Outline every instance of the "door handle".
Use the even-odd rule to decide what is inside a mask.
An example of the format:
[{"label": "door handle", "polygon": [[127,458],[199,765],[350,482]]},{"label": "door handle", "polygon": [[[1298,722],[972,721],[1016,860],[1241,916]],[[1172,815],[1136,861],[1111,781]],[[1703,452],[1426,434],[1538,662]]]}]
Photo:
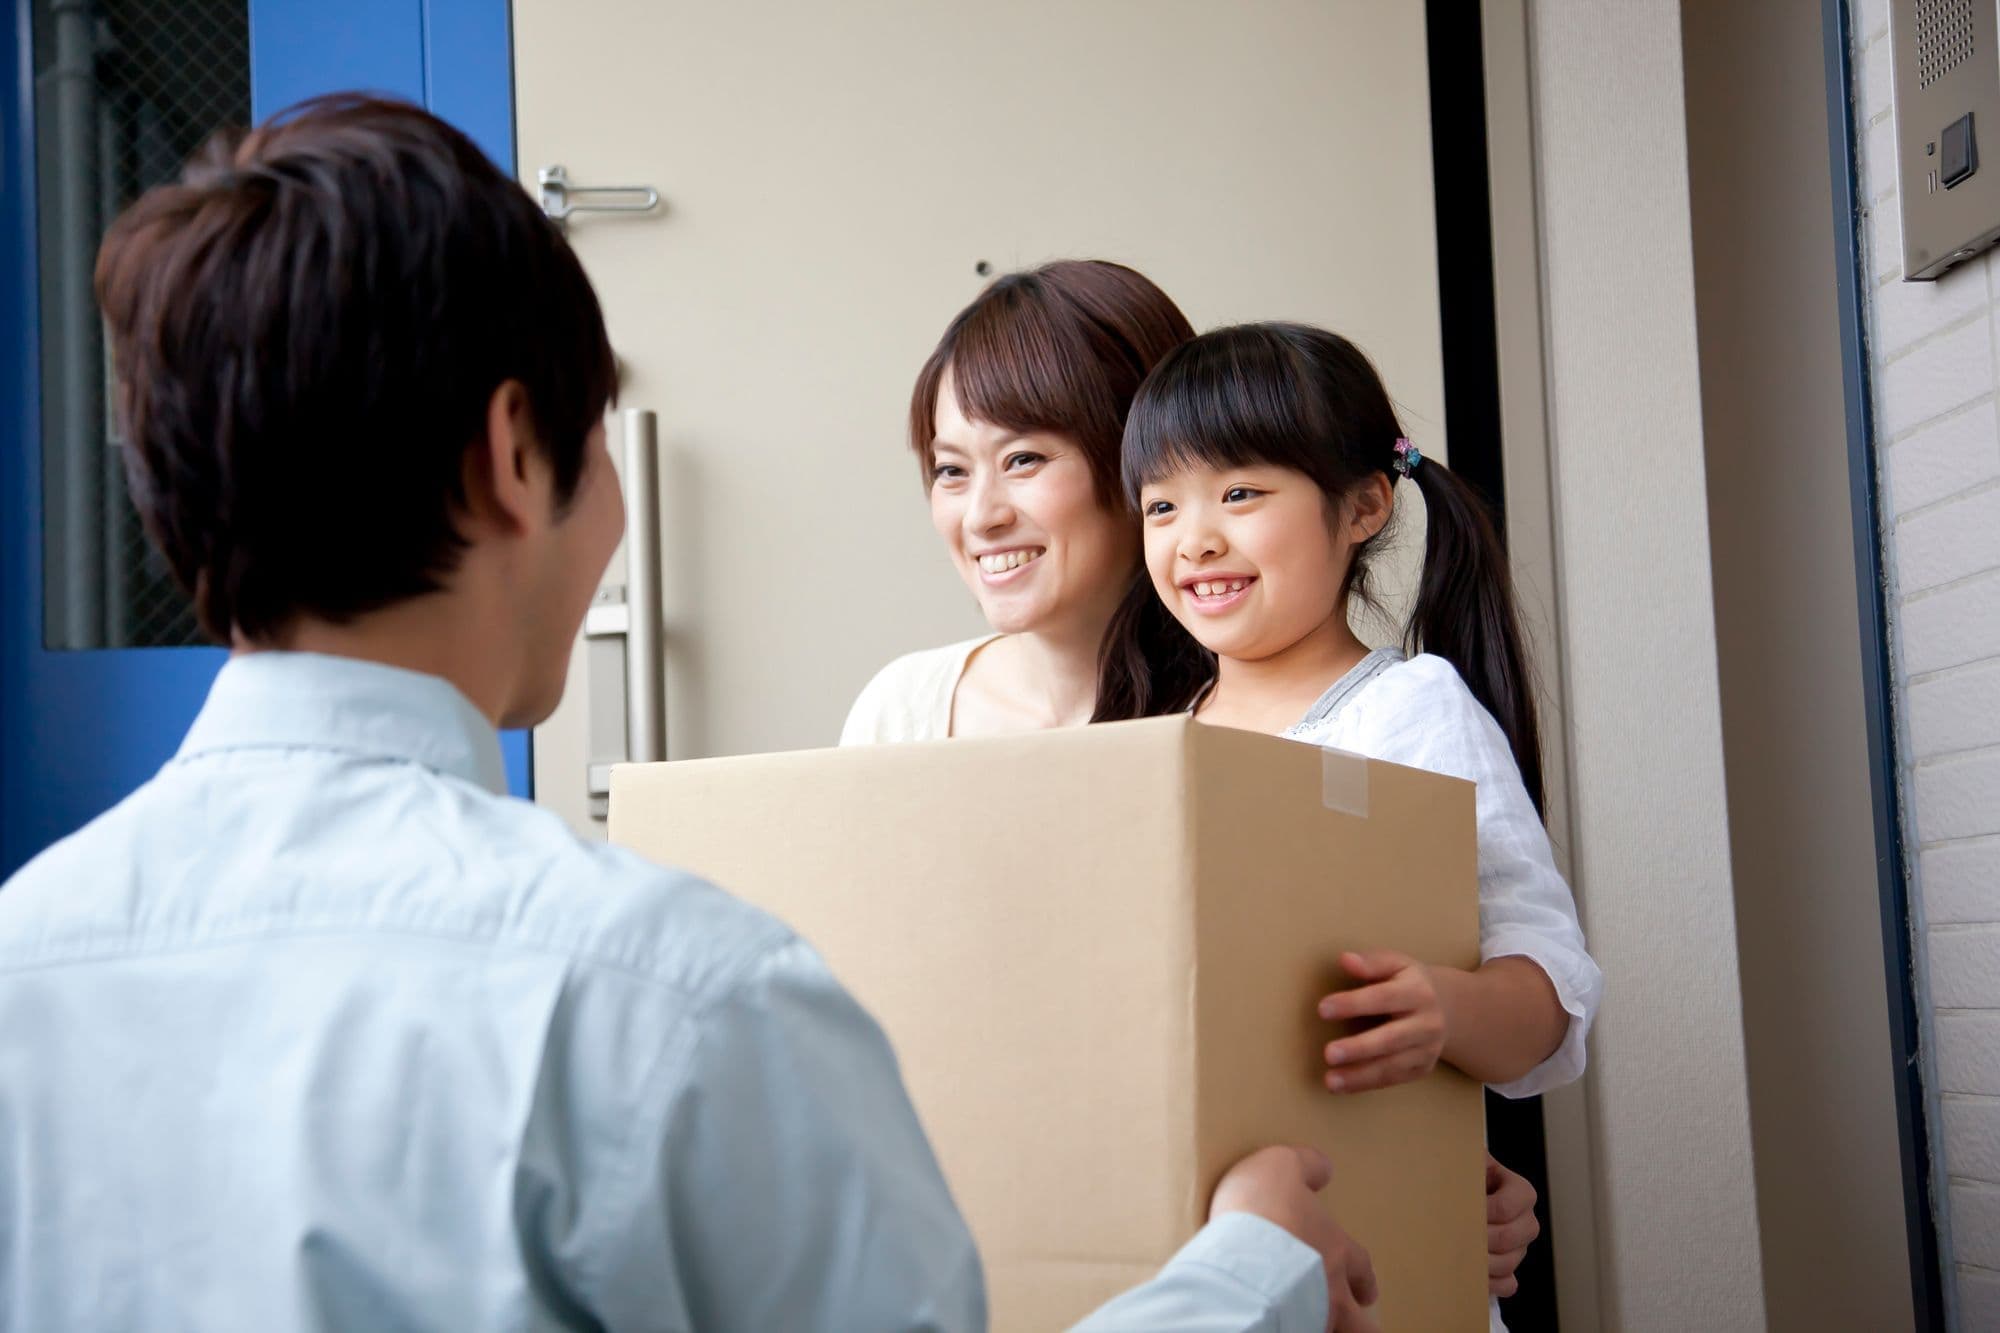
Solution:
[{"label": "door handle", "polygon": [[664,631],[661,580],[661,549],[657,423],[654,411],[628,408],[622,414],[624,426],[628,628],[625,641],[627,672],[627,759],[631,762],[658,762],[667,759]]},{"label": "door handle", "polygon": [[540,206],[547,216],[560,224],[576,212],[647,213],[655,211],[661,202],[658,190],[650,186],[578,187],[571,182],[564,167],[558,164],[540,168],[537,174]]},{"label": "door handle", "polygon": [[656,414],[646,409],[625,409],[621,415],[624,455],[623,483],[626,518],[627,579],[624,586],[600,588],[584,622],[589,698],[589,741],[584,774],[591,816],[607,818],[611,768],[619,762],[658,762],[667,759],[666,672],[664,620],[662,602],[658,448]]}]

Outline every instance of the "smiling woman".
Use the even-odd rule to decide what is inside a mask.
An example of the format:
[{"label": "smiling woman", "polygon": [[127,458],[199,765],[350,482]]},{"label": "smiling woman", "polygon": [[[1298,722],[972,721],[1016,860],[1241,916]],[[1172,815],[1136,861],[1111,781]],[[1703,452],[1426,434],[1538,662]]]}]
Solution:
[{"label": "smiling woman", "polygon": [[843,730],[842,744],[1025,732],[1087,722],[1095,711],[1100,649],[1120,601],[1142,576],[1137,521],[1119,485],[1119,452],[1125,417],[1141,381],[1166,353],[1195,335],[1186,317],[1157,286],[1131,268],[1103,261],[1063,261],[998,279],[953,320],[919,375],[912,395],[910,444],[921,465],[934,524],[994,633],[972,641],[908,655],[890,664],[862,691]]}]

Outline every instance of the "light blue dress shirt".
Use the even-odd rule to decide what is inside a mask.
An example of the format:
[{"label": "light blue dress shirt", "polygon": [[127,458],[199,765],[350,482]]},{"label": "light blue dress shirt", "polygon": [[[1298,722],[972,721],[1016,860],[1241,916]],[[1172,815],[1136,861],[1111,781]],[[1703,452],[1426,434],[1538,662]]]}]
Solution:
[{"label": "light blue dress shirt", "polygon": [[[51,1329],[981,1329],[986,1320],[980,1264],[877,1027],[787,928],[712,886],[577,838],[550,814],[505,796],[495,731],[446,681],[358,661],[272,652],[229,662],[177,758],[130,799],[34,861],[0,889],[0,1328]],[[1154,1280],[1092,1315],[1090,1330],[1320,1330],[1326,1313],[1317,1254],[1272,1224],[1239,1213],[1206,1228]]]}]

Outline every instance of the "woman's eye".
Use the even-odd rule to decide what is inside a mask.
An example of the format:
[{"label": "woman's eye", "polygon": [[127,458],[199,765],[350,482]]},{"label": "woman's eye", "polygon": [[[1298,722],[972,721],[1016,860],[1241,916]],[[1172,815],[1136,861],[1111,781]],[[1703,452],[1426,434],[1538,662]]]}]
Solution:
[{"label": "woman's eye", "polygon": [[1005,463],[1005,467],[1011,470],[1017,470],[1022,467],[1029,466],[1043,461],[1043,456],[1031,453],[1016,453],[1008,457]]},{"label": "woman's eye", "polygon": [[963,475],[963,469],[955,465],[941,464],[933,467],[932,474],[934,482],[955,479]]}]

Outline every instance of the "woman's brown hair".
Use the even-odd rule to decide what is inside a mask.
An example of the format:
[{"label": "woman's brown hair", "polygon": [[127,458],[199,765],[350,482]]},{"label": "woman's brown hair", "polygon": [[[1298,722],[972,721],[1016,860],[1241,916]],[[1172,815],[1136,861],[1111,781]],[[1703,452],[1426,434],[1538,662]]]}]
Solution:
[{"label": "woman's brown hair", "polygon": [[1109,508],[1127,508],[1120,482],[1120,450],[1125,418],[1140,383],[1169,350],[1195,337],[1192,324],[1160,288],[1132,268],[1101,260],[1067,260],[999,277],[954,318],[918,375],[910,406],[910,444],[919,459],[926,487],[931,483],[936,406],[947,377],[963,412],[969,418],[1023,433],[1048,432],[1072,440],[1087,457],[1100,503]]},{"label": "woman's brown hair", "polygon": [[[965,416],[1016,431],[1055,433],[1076,443],[1089,463],[1098,503],[1108,510],[1131,513],[1136,537],[1137,519],[1121,483],[1120,456],[1126,418],[1141,384],[1161,359],[1196,335],[1186,316],[1156,284],[1127,266],[1105,261],[1060,261],[998,278],[954,319],[918,375],[910,407],[910,443],[920,463],[926,488],[933,482],[936,403],[948,380]],[[1171,671],[1188,651],[1188,638],[1150,589],[1143,563],[1135,563],[1132,581],[1106,633],[1100,656],[1100,679],[1126,682],[1144,673],[1142,663],[1155,659]]]}]

